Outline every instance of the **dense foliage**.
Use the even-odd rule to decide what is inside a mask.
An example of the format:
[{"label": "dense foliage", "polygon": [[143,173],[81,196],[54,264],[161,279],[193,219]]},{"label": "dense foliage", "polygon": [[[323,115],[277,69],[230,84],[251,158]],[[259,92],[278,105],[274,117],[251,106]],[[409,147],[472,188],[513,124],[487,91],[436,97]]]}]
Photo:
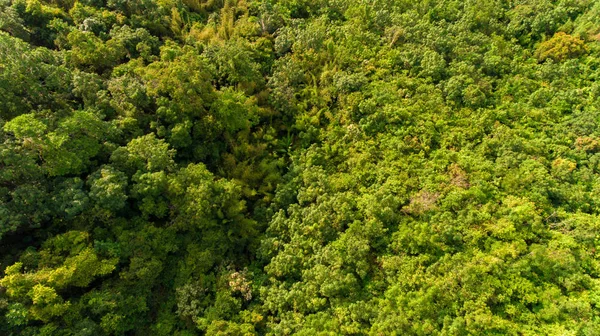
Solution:
[{"label": "dense foliage", "polygon": [[400,0],[386,1],[364,0],[0,0],[0,335],[600,335],[600,2],[592,0]]}]

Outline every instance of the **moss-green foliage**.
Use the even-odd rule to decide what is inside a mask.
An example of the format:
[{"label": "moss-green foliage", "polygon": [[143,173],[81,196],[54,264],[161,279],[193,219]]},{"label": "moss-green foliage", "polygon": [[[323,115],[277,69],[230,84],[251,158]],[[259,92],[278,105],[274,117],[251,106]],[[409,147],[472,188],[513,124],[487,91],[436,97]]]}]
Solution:
[{"label": "moss-green foliage", "polygon": [[0,0],[0,335],[596,335],[600,329],[600,261],[597,251],[600,247],[600,87],[597,80],[600,23],[598,2],[587,0],[460,1],[456,0],[411,1],[121,0]]},{"label": "moss-green foliage", "polygon": [[536,51],[536,56],[540,61],[544,61],[548,59],[552,59],[556,62],[561,62],[573,58],[577,58],[584,54],[588,51],[584,41],[578,38],[568,35],[563,32],[559,32],[550,39],[540,44]]}]

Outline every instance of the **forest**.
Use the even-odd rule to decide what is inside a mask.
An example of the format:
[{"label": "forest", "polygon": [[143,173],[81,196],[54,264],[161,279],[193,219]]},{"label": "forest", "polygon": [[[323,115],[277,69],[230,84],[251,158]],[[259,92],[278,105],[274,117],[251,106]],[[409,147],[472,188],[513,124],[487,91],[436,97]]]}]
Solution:
[{"label": "forest", "polygon": [[0,0],[0,336],[193,335],[521,335],[600,336],[600,0]]}]

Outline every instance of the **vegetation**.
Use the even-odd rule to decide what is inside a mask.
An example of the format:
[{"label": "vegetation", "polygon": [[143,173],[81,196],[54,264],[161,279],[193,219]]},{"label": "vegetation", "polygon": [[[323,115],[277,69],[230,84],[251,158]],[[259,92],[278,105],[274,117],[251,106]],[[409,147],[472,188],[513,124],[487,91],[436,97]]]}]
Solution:
[{"label": "vegetation", "polygon": [[592,0],[384,1],[363,0],[0,0],[0,335],[599,335],[600,325],[600,2]]}]

